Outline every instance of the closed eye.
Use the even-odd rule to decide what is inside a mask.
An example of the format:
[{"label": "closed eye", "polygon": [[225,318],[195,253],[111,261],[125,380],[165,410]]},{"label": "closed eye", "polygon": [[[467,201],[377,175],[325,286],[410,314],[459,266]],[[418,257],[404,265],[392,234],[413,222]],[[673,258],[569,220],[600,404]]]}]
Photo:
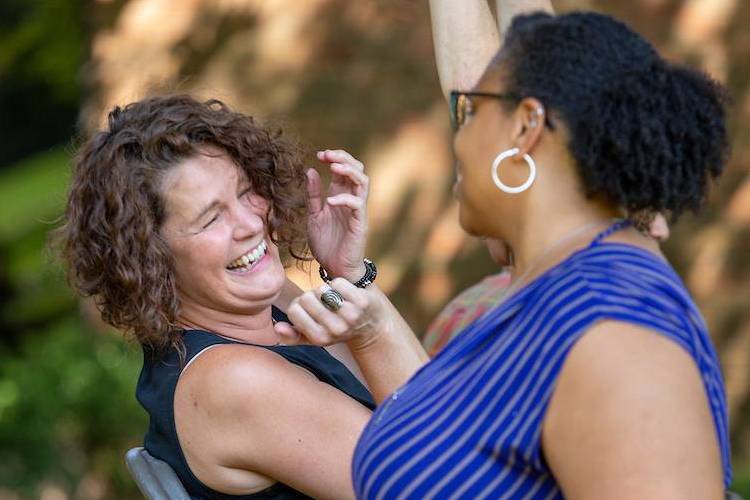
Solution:
[{"label": "closed eye", "polygon": [[215,214],[204,226],[203,224],[202,229],[206,229],[207,228],[215,222],[218,218],[218,214]]}]

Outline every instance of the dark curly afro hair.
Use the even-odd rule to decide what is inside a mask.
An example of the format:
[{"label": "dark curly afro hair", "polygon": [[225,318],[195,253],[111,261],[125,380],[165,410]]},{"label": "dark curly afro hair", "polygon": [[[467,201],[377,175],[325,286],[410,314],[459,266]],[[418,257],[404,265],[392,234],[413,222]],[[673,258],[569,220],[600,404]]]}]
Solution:
[{"label": "dark curly afro hair", "polygon": [[632,213],[669,213],[674,219],[687,209],[697,210],[705,198],[710,181],[721,174],[729,154],[729,143],[725,116],[729,98],[724,88],[702,72],[666,62],[645,39],[617,20],[601,14],[577,12],[557,17],[539,13],[515,17],[507,33],[504,45],[488,71],[498,71],[507,92],[517,98],[534,97],[544,103],[553,119],[549,126],[560,120],[569,132],[569,148],[578,165],[587,197],[601,196]]},{"label": "dark curly afro hair", "polygon": [[64,224],[57,233],[62,257],[67,263],[70,282],[81,295],[94,297],[104,320],[115,327],[134,334],[140,343],[158,351],[170,344],[182,352],[180,330],[177,325],[180,303],[174,276],[171,252],[159,233],[166,214],[160,187],[165,174],[183,160],[203,153],[206,147],[216,148],[226,154],[247,176],[255,192],[269,200],[268,231],[284,256],[307,258],[307,198],[301,148],[282,137],[281,132],[263,127],[248,116],[233,111],[217,100],[200,102],[186,95],[151,97],[113,110],[109,115],[107,128],[93,135],[81,148],[75,159]]}]

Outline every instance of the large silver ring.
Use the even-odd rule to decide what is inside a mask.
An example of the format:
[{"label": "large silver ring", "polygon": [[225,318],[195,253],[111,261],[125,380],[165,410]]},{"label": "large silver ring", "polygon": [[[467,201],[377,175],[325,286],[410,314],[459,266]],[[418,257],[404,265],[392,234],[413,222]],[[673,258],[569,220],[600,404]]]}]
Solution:
[{"label": "large silver ring", "polygon": [[333,289],[328,289],[321,294],[320,299],[324,306],[331,311],[335,312],[340,309],[343,303],[343,298],[341,294],[337,291]]}]

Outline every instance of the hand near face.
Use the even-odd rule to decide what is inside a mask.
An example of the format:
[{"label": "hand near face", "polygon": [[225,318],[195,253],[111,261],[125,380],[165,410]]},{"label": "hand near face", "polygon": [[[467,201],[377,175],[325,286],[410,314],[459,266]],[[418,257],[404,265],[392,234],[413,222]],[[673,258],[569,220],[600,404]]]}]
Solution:
[{"label": "hand near face", "polygon": [[359,280],[366,273],[363,261],[365,248],[367,227],[366,206],[369,179],[364,173],[364,165],[344,150],[328,150],[319,152],[317,156],[320,161],[329,164],[332,175],[326,196],[324,197],[321,179],[317,171],[310,169],[307,173],[307,184],[309,199],[309,220],[308,224],[310,247],[315,258],[333,276],[343,277],[353,282]]},{"label": "hand near face", "polygon": [[[374,290],[358,288],[345,279],[335,278],[330,285],[324,285],[315,290],[308,291],[293,299],[286,312],[294,326],[284,322],[277,322],[274,327],[281,343],[287,345],[309,344],[324,346],[345,342],[354,348],[368,344],[379,334],[386,330],[388,315],[385,304]],[[320,299],[322,293],[331,289],[335,290],[343,297],[343,302],[338,310],[334,311],[329,310]]]}]

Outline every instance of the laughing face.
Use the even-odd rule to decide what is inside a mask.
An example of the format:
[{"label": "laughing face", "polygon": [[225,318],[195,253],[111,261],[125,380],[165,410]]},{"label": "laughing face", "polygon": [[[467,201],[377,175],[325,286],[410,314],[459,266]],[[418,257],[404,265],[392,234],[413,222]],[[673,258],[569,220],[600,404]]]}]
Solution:
[{"label": "laughing face", "polygon": [[284,269],[280,260],[278,250],[267,234],[266,217],[269,206],[267,200],[254,193],[244,173],[226,156],[215,150],[208,150],[204,153],[183,161],[167,174],[161,187],[166,210],[166,218],[161,231],[173,254],[180,302],[183,313],[190,314],[196,311],[246,315],[260,312],[268,308],[279,294],[285,279]]}]

